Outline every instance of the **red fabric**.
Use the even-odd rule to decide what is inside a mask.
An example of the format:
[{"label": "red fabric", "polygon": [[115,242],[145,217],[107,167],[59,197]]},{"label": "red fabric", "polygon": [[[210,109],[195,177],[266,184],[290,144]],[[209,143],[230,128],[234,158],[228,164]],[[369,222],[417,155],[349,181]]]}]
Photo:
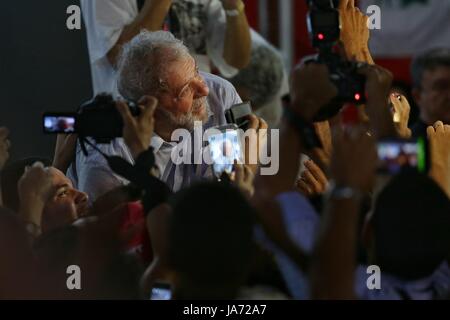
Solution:
[{"label": "red fabric", "polygon": [[257,31],[259,30],[259,11],[258,0],[247,0],[245,1],[246,11],[246,15],[250,26]]},{"label": "red fabric", "polygon": [[150,264],[153,258],[153,254],[150,239],[147,231],[145,217],[143,208],[141,203],[137,202],[129,203],[126,208],[127,211],[124,216],[121,227],[121,234],[123,234],[127,240],[125,246],[126,250],[129,251],[137,252],[140,256],[145,264]]}]

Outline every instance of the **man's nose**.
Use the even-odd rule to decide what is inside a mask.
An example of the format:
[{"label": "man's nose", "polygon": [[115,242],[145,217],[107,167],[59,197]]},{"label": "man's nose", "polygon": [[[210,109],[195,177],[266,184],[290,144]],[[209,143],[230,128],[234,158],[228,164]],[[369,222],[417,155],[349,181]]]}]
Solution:
[{"label": "man's nose", "polygon": [[87,204],[88,200],[88,195],[85,193],[84,192],[76,191],[76,194],[74,200],[75,204],[78,206]]},{"label": "man's nose", "polygon": [[203,78],[200,76],[199,78],[195,80],[194,86],[195,90],[194,99],[198,99],[209,95],[209,89],[207,85]]}]

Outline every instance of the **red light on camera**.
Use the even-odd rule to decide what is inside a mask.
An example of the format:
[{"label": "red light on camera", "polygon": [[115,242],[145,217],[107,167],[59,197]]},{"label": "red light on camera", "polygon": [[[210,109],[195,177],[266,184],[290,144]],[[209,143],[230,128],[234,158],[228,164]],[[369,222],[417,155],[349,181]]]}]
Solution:
[{"label": "red light on camera", "polygon": [[361,99],[361,95],[358,93],[356,93],[354,97],[356,101],[362,100]]},{"label": "red light on camera", "polygon": [[324,40],[325,39],[325,35],[321,33],[319,33],[317,37],[318,37],[319,40]]}]

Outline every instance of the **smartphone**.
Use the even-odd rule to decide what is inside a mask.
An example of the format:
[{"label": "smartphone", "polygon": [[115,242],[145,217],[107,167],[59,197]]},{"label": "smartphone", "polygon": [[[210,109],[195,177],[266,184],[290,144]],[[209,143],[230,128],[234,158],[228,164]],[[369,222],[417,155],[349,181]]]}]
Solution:
[{"label": "smartphone", "polygon": [[220,178],[224,172],[231,175],[235,160],[242,164],[243,160],[243,151],[240,134],[236,125],[228,125],[216,128],[218,133],[210,135],[208,138],[211,159],[213,163],[213,170],[216,177]]},{"label": "smartphone", "polygon": [[65,134],[76,133],[76,114],[72,113],[47,112],[43,114],[43,132],[46,134]]},{"label": "smartphone", "polygon": [[416,140],[386,140],[378,142],[378,159],[379,157],[378,173],[392,176],[404,172],[408,172],[428,173],[428,150],[425,138],[420,138]]},{"label": "smartphone", "polygon": [[165,283],[154,283],[156,284],[152,287],[151,296],[150,300],[171,300],[172,298],[172,292],[171,287],[169,284]]}]

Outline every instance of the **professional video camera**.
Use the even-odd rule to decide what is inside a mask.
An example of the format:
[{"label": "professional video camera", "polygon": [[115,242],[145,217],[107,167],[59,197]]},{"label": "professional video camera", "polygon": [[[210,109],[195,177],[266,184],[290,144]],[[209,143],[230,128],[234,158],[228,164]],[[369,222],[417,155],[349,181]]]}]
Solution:
[{"label": "professional video camera", "polygon": [[345,103],[351,103],[355,105],[363,104],[366,102],[365,87],[365,77],[357,73],[362,64],[357,62],[347,60],[339,54],[335,52],[335,48],[340,38],[341,25],[339,12],[337,8],[339,1],[334,0],[307,0],[309,7],[309,11],[307,19],[308,30],[311,38],[313,47],[317,49],[319,54],[315,62],[326,64],[329,70],[331,80],[338,90],[338,96],[328,105],[320,110],[314,121],[321,121],[326,120],[336,115],[342,108]]},{"label": "professional video camera", "polygon": [[[44,133],[56,134],[61,133],[76,133],[81,138],[93,138],[97,143],[104,144],[108,144],[114,139],[122,136],[123,126],[123,121],[119,113],[116,108],[116,103],[111,95],[107,94],[100,94],[93,99],[83,104],[79,109],[78,113],[68,113],[48,112],[44,113],[43,122]],[[130,111],[133,116],[139,116],[140,110],[135,102],[127,101]]]}]

